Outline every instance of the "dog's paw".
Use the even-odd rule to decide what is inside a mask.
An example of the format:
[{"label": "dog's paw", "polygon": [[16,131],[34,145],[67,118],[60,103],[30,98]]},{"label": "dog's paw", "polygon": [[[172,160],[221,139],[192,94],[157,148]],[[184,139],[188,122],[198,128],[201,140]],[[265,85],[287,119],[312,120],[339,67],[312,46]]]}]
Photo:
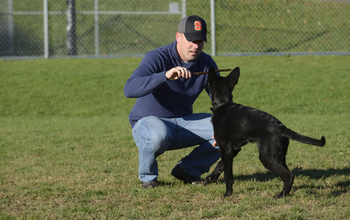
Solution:
[{"label": "dog's paw", "polygon": [[211,183],[212,183],[216,182],[219,176],[220,175],[216,175],[212,173],[210,174],[205,178],[206,182]]},{"label": "dog's paw", "polygon": [[276,196],[275,197],[275,198],[280,199],[280,198],[284,198],[289,194],[287,193],[283,190],[281,193]]},{"label": "dog's paw", "polygon": [[233,194],[231,193],[227,193],[227,191],[223,196],[225,197],[229,197]]}]

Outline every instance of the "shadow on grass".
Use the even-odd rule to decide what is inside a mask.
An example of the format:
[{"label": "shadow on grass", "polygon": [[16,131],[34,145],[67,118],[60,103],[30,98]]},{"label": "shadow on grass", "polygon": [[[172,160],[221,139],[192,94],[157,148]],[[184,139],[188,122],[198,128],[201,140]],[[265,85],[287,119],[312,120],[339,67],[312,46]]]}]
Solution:
[{"label": "shadow on grass", "polygon": [[[341,175],[350,176],[350,167],[341,169],[329,169],[325,170],[317,169],[307,169],[303,170],[303,169],[299,167],[295,167],[292,171],[296,179],[299,176],[306,176],[312,179],[322,179],[327,178],[333,176]],[[259,182],[266,182],[274,179],[279,177],[275,175],[269,171],[264,172],[260,172],[250,175],[242,175],[234,176],[234,180],[245,181],[249,181],[253,180]],[[350,180],[339,182],[332,186],[322,187],[325,188],[336,188],[331,192],[333,196],[341,196],[339,195],[349,192]],[[316,185],[309,184],[307,185],[303,185],[296,187],[292,187],[296,190],[304,188],[315,188],[319,189],[321,187]],[[221,178],[216,182],[224,184],[225,180]]]}]

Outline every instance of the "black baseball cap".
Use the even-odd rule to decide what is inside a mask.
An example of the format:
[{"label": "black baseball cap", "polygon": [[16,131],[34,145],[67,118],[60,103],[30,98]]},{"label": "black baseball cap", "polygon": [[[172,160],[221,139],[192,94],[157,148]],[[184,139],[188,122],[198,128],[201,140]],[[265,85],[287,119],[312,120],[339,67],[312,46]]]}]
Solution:
[{"label": "black baseball cap", "polygon": [[200,17],[196,15],[189,15],[191,16],[184,17],[180,22],[178,28],[178,32],[183,33],[188,41],[205,40],[203,41],[207,42],[206,33],[207,35],[207,29],[206,22]]}]

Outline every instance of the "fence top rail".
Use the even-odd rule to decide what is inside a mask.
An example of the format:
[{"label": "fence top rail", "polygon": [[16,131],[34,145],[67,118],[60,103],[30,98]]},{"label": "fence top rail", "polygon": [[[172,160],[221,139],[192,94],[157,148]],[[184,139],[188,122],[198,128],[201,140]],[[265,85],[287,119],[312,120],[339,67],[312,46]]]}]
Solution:
[{"label": "fence top rail", "polygon": [[[102,14],[108,14],[112,15],[119,14],[130,14],[128,15],[135,14],[140,15],[155,14],[164,15],[162,14],[167,14],[178,15],[183,13],[179,11],[178,12],[162,11],[76,11],[77,14],[97,14],[95,13]],[[45,13],[42,11],[29,11],[25,12],[15,12],[5,13],[1,12],[0,15],[0,16],[9,15],[42,15]],[[66,11],[49,11],[48,14],[53,15],[67,14],[66,13]]]}]

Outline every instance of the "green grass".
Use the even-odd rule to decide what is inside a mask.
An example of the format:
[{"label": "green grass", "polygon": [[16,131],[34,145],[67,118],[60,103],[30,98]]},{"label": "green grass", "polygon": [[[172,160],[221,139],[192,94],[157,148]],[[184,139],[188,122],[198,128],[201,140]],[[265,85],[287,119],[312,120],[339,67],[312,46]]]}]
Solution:
[{"label": "green grass", "polygon": [[[256,147],[251,144],[246,146],[233,162],[235,180],[233,196],[224,199],[225,185],[222,176],[217,183],[204,187],[185,185],[170,175],[171,170],[178,160],[190,152],[193,148],[166,152],[158,158],[160,188],[142,191],[138,178],[138,151],[133,141],[130,126],[127,118],[135,100],[125,98],[123,92],[124,83],[140,62],[140,58],[106,59],[0,61],[0,219],[217,219],[345,219],[350,215],[350,179],[349,149],[350,109],[348,82],[350,78],[349,56],[294,56],[288,57],[214,57],[220,68],[233,68],[240,65],[241,76],[233,95],[236,102],[256,107],[273,114],[289,127],[301,133],[318,138],[324,135],[327,141],[325,148],[314,147],[291,141],[286,163],[296,176],[291,195],[284,199],[273,198],[282,188],[281,180],[265,169],[259,161]],[[195,112],[209,112],[210,100],[204,92],[194,105]]]}]

